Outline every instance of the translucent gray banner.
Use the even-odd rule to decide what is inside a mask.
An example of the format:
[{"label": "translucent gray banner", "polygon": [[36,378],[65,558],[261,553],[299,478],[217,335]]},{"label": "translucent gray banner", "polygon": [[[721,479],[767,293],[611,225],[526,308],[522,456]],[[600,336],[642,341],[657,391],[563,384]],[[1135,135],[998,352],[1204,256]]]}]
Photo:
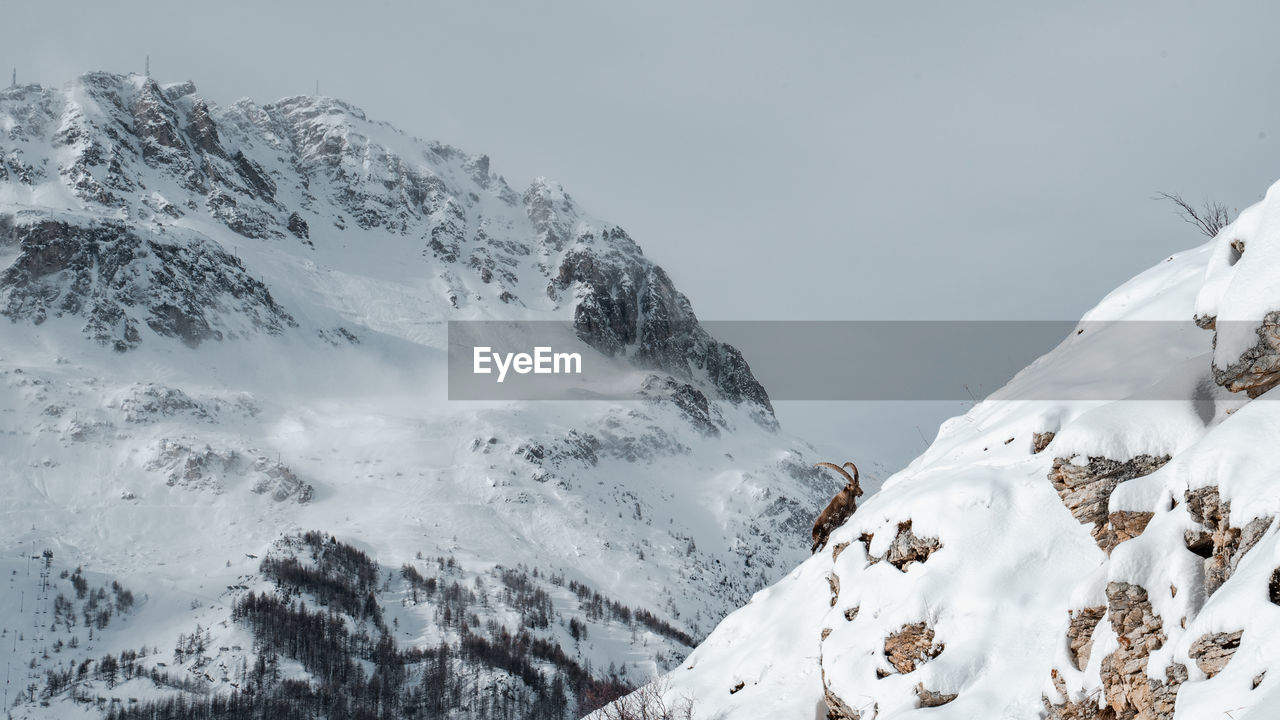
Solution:
[{"label": "translucent gray banner", "polygon": [[[701,324],[712,337],[739,349],[772,400],[908,401],[1023,400],[1115,400],[1127,398],[1183,400],[1211,380],[1210,359],[1214,334],[1188,321],[710,321]],[[634,400],[651,374],[666,372],[699,385],[699,358],[691,356],[687,368],[656,368],[630,345],[624,354],[607,355],[586,342],[572,322],[449,322],[449,396],[451,400]],[[1035,361],[1062,344],[1050,360]]]}]

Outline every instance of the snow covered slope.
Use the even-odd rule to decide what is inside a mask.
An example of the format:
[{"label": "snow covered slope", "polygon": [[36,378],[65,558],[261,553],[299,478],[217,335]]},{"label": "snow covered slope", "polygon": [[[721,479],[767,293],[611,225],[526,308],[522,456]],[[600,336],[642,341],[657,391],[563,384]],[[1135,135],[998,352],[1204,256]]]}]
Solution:
[{"label": "snow covered slope", "polygon": [[[29,85],[0,91],[0,310],[10,321],[0,323],[0,538],[12,565],[1,618],[0,659],[22,670],[18,714],[100,713],[113,698],[226,697],[238,686],[267,697],[291,677],[319,677],[294,646],[264,637],[251,619],[278,609],[243,603],[251,590],[344,609],[353,664],[396,686],[392,703],[413,702],[407,687],[429,672],[450,671],[458,694],[445,708],[456,717],[520,717],[536,699],[545,718],[577,712],[577,696],[672,667],[714,623],[803,557],[809,521],[834,484],[813,470],[806,446],[779,433],[768,397],[738,352],[704,332],[687,301],[621,228],[589,216],[555,183],[539,179],[519,193],[490,169],[488,158],[409,137],[340,101],[316,96],[216,107],[187,83],[161,86],[147,77],[91,73],[60,89]],[[564,320],[596,350],[652,379],[631,403],[450,403],[445,400],[446,320]],[[267,558],[296,557],[309,571],[268,572]],[[127,683],[104,672],[128,650]],[[106,594],[72,587],[79,566]],[[132,604],[111,603],[113,581],[133,594]],[[23,573],[33,551],[47,576]],[[250,672],[268,659],[283,672]],[[357,592],[359,606],[336,602]],[[385,634],[395,650],[376,650]]]},{"label": "snow covered slope", "polygon": [[[1067,339],[970,412],[946,423],[926,453],[891,478],[831,537],[830,544],[721,623],[681,667],[668,674],[670,697],[692,697],[698,717],[759,718],[959,719],[988,718],[1258,720],[1280,714],[1280,535],[1277,531],[1280,407],[1263,393],[1280,379],[1276,318],[1280,309],[1280,189],[1278,185],[1207,245],[1170,257],[1107,296]],[[1061,401],[1021,400],[1030,388]]]}]

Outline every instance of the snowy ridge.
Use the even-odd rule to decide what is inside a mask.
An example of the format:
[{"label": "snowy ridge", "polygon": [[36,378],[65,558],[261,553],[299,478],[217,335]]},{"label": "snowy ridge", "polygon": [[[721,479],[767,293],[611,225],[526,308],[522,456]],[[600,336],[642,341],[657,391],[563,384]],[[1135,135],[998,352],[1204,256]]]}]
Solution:
[{"label": "snowy ridge", "polygon": [[[1006,717],[1011,718],[1187,720],[1221,717],[1255,720],[1274,717],[1280,702],[1280,650],[1274,641],[1280,619],[1280,544],[1274,518],[1280,507],[1274,476],[1280,408],[1261,393],[1275,383],[1274,315],[1280,307],[1277,285],[1280,202],[1275,189],[1205,246],[1169,258],[1105,297],[1075,333],[970,412],[945,423],[929,449],[872,495],[820,551],[723,622],[669,679],[669,697],[692,697],[699,717],[877,719]],[[1104,386],[1112,401],[1040,402],[1001,400],[1028,386],[1079,387]],[[1229,317],[1236,336],[1222,337],[1222,320]]]}]

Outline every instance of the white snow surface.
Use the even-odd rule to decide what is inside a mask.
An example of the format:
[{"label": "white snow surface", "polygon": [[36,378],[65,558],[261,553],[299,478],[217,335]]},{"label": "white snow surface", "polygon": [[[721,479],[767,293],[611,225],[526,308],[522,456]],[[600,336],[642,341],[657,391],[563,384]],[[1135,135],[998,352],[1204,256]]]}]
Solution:
[{"label": "white snow surface", "polygon": [[[1246,211],[1210,243],[1164,260],[1114,291],[1084,317],[1081,328],[981,404],[944,424],[931,446],[909,466],[888,479],[831,538],[830,544],[721,623],[683,665],[667,674],[670,695],[694,699],[698,716],[738,719],[825,718],[824,686],[868,720],[1044,718],[1044,698],[1061,703],[1050,673],[1062,675],[1072,700],[1100,696],[1100,663],[1118,644],[1107,617],[1098,624],[1088,668],[1079,672],[1067,657],[1068,611],[1105,604],[1108,582],[1134,582],[1146,588],[1168,639],[1151,656],[1147,675],[1161,679],[1171,663],[1185,664],[1191,676],[1178,692],[1176,720],[1272,718],[1280,714],[1280,608],[1268,600],[1268,583],[1280,560],[1276,522],[1211,597],[1204,586],[1201,559],[1185,547],[1183,532],[1194,526],[1183,500],[1187,490],[1214,485],[1229,503],[1232,527],[1279,513],[1280,403],[1232,395],[1212,383],[1213,334],[1191,324],[1194,315],[1214,314],[1256,324],[1280,303],[1280,191],[1274,185],[1264,201]],[[1141,454],[1173,456],[1159,471],[1121,484],[1110,497],[1110,509],[1154,512],[1146,531],[1105,554],[1060,500],[1048,478],[1055,457],[1129,459]],[[884,657],[885,638],[905,625],[919,621],[931,627],[942,652],[906,675],[895,672]],[[1222,672],[1209,679],[1187,655],[1191,643],[1207,633],[1244,630],[1239,649]],[[901,570],[869,556],[881,556],[906,519],[917,537],[937,537],[942,548]],[[1035,388],[1101,388],[1095,400],[1053,402],[1009,400]],[[957,697],[941,707],[917,707],[918,686]],[[1244,346],[1219,336],[1217,357],[1233,360]],[[1044,452],[1032,453],[1032,433],[1057,433]],[[1232,239],[1246,239],[1244,258],[1229,266]],[[838,576],[840,593],[833,597],[826,579]]]}]

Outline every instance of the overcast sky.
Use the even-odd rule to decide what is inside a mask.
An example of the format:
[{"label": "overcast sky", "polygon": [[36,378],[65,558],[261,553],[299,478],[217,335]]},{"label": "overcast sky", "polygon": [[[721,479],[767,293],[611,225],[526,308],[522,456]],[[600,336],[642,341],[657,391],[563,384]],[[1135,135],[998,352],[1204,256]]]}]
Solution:
[{"label": "overcast sky", "polygon": [[704,319],[1076,318],[1115,285],[1200,238],[1152,196],[1161,189],[1244,208],[1278,178],[1280,7],[1272,3],[1093,3],[611,2],[295,2],[261,8],[251,2],[46,2],[6,3],[0,62],[17,66],[20,80],[59,84],[86,70],[141,71],[146,54],[159,81],[193,80],[208,99],[224,104],[246,96],[262,102],[314,90],[345,99],[410,133],[491,155],[494,169],[521,190],[537,174],[555,178],[591,213],[622,225],[673,277]]}]

